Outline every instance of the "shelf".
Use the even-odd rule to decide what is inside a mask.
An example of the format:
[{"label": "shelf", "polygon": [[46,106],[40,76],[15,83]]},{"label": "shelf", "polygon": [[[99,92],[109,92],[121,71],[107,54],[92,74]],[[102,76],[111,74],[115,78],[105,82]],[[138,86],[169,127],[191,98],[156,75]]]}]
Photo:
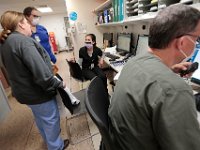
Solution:
[{"label": "shelf", "polygon": [[[106,23],[97,25],[97,27],[102,27],[113,26],[126,25],[131,24],[135,24],[139,22],[148,22],[152,21],[153,17],[154,19],[156,15],[157,15],[158,11],[154,12],[150,12],[136,16],[133,16],[125,18],[124,21],[118,22]],[[196,4],[188,5],[195,8],[199,10],[200,10],[200,3],[194,3]]]},{"label": "shelf", "polygon": [[130,1],[126,1],[126,5],[129,5],[127,6],[133,5],[139,1],[137,0],[134,0]]},{"label": "shelf", "polygon": [[98,13],[108,8],[109,8],[110,5],[111,7],[112,0],[108,0],[106,1],[92,11],[97,14]]},{"label": "shelf", "polygon": [[95,26],[100,27],[104,27],[107,26],[105,27],[112,26],[118,26],[123,25],[123,24],[122,20],[121,22],[117,22],[105,23],[97,25]]},{"label": "shelf", "polygon": [[148,12],[148,13],[136,16],[129,17],[122,22],[125,24],[131,24],[139,22],[148,22],[152,20],[154,17],[155,19],[155,17],[157,14],[157,12]]}]

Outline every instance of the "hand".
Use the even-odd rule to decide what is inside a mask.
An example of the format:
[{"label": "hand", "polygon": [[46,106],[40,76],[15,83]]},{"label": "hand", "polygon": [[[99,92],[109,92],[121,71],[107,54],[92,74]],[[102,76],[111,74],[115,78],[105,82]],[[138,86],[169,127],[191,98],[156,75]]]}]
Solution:
[{"label": "hand", "polygon": [[0,34],[0,42],[2,43],[6,40],[8,36],[11,32],[10,30],[3,30]]},{"label": "hand", "polygon": [[100,58],[98,65],[101,69],[102,68],[104,63],[102,58],[101,60]]},{"label": "hand", "polygon": [[54,76],[58,71],[58,67],[54,64],[52,64],[52,68]]},{"label": "hand", "polygon": [[70,62],[74,62],[75,63],[76,62],[75,58],[70,58],[69,60]]},{"label": "hand", "polygon": [[[187,68],[193,63],[191,62],[181,62],[183,63],[176,64],[171,67],[172,71],[179,74],[181,70],[187,70]],[[191,73],[186,75],[183,77],[187,77],[187,78],[191,76],[193,74]]]}]

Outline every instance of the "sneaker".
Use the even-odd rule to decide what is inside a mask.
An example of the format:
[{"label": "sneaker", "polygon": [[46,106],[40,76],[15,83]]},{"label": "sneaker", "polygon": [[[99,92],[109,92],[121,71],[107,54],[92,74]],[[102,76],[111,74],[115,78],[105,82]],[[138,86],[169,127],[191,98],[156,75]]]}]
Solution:
[{"label": "sneaker", "polygon": [[69,139],[65,139],[64,142],[64,146],[62,150],[66,150],[64,149],[67,148],[69,144]]}]

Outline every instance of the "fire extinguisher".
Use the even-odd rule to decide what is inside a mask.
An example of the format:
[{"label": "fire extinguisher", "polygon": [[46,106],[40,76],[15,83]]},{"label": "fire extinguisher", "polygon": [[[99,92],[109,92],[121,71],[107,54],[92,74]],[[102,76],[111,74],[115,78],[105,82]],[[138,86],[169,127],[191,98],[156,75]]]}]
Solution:
[{"label": "fire extinguisher", "polygon": [[54,53],[58,53],[58,49],[56,43],[55,36],[54,32],[49,32],[49,37],[52,47]]}]

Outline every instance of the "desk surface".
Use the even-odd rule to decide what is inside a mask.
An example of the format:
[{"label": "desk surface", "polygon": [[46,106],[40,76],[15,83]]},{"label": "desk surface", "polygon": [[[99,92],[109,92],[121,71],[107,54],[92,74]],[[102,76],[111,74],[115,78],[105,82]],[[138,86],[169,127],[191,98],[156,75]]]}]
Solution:
[{"label": "desk surface", "polygon": [[125,56],[121,56],[117,54],[113,54],[118,56],[121,58],[117,59],[115,60],[117,61],[109,61],[110,58],[106,57],[104,59],[105,63],[108,65],[117,72],[117,73],[114,78],[115,81],[117,81],[120,74],[122,70],[124,65],[125,65],[125,61],[123,61],[124,57]]}]

